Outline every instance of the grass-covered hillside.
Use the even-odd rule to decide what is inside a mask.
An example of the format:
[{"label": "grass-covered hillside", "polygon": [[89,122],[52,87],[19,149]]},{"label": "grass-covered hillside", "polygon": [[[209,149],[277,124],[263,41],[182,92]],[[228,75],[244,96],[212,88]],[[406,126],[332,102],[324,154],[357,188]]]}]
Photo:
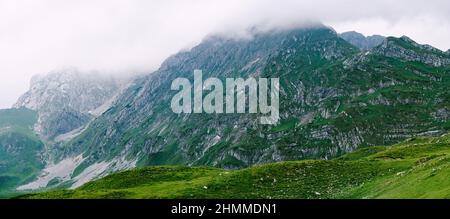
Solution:
[{"label": "grass-covered hillside", "polygon": [[201,167],[174,167],[168,166],[150,167],[118,173],[87,184],[77,190],[61,190],[23,196],[20,198],[35,198],[39,199],[52,198],[186,198],[305,198],[313,199],[332,198],[450,198],[450,134],[435,138],[415,138],[393,146],[385,146],[364,148],[334,160],[327,160],[287,162],[264,165],[235,171]]},{"label": "grass-covered hillside", "polygon": [[0,197],[8,197],[15,193],[15,187],[32,179],[44,165],[40,158],[42,150],[44,149],[44,144],[40,141],[38,136],[33,131],[33,127],[37,120],[37,113],[31,110],[25,109],[9,109],[5,110],[0,110]]}]

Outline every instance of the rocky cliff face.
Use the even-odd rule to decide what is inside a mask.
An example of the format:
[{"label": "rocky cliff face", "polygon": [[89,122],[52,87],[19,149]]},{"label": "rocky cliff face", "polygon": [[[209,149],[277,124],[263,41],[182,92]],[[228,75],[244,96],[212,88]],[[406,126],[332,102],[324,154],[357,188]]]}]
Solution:
[{"label": "rocky cliff face", "polygon": [[97,74],[90,74],[82,73],[75,69],[62,69],[64,70],[55,71],[43,76],[34,76],[31,82],[30,90],[22,96],[14,106],[16,108],[25,107],[39,112],[39,119],[35,129],[41,136],[48,140],[52,140],[58,136],[69,132],[79,128],[85,125],[93,118],[92,111],[100,107],[114,96],[121,85],[111,77]]}]

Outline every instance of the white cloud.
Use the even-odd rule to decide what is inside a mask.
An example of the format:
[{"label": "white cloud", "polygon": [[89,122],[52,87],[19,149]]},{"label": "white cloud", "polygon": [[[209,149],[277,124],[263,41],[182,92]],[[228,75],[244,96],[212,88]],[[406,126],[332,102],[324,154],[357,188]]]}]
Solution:
[{"label": "white cloud", "polygon": [[196,44],[205,36],[213,32],[219,32],[231,34],[239,34],[252,25],[264,25],[271,27],[295,25],[310,20],[319,20],[334,27],[339,31],[356,30],[366,34],[407,35],[422,43],[427,43],[446,50],[450,47],[450,2],[446,0],[396,0],[365,1],[357,0],[318,0],[314,1],[296,0],[164,0],[0,0],[0,108],[9,107],[28,87],[28,82],[33,74],[44,73],[63,66],[74,66],[88,70],[95,69],[108,72],[125,72],[152,71],[169,55]]}]

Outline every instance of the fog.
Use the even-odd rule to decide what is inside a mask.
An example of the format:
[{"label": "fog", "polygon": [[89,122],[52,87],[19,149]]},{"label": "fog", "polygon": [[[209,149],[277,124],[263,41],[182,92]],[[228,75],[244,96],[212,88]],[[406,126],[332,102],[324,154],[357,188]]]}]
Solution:
[{"label": "fog", "polygon": [[291,0],[123,0],[0,0],[0,108],[10,107],[22,93],[28,89],[30,77],[35,74],[40,74],[67,66],[77,67],[83,71],[95,70],[112,74],[128,74],[150,72],[156,69],[164,59],[182,49],[187,49],[197,44],[206,36],[213,33],[220,33],[235,37],[244,36],[249,27],[258,26],[265,29],[290,27],[312,22],[319,21],[334,28],[339,32],[354,30],[367,35],[378,34],[389,36],[399,36],[406,35],[419,42],[429,44],[444,50],[450,49],[450,0],[385,0],[373,1],[351,0],[317,0],[313,1]]}]

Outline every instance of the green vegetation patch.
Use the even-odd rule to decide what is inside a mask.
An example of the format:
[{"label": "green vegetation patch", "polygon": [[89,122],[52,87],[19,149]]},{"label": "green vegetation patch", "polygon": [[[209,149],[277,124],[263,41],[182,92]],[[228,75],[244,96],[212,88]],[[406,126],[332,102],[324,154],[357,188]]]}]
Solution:
[{"label": "green vegetation patch", "polygon": [[[183,167],[163,166],[149,167],[113,174],[97,181],[91,182],[76,190],[61,190],[25,195],[18,198],[31,198],[35,199],[60,198],[64,199],[79,198],[123,198],[127,199],[148,198],[222,198],[230,199],[241,198],[247,199],[252,198],[260,199],[277,198],[325,199],[336,198],[344,199],[351,198],[450,198],[450,135],[439,137],[433,138],[420,138],[410,139],[394,146],[367,147],[333,160],[294,161],[262,165],[239,170],[229,170],[201,167]],[[235,162],[229,158],[226,158],[227,162]]]}]

